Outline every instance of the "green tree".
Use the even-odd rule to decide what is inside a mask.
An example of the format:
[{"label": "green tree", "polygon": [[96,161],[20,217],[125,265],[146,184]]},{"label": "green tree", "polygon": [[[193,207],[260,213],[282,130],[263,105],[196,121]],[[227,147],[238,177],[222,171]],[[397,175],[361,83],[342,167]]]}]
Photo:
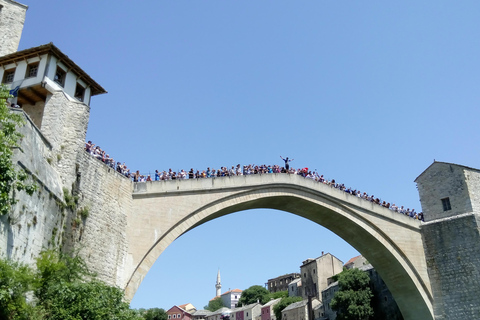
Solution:
[{"label": "green tree", "polygon": [[[42,253],[37,260],[37,269],[35,273],[27,266],[0,258],[0,319],[13,320],[99,320],[107,319],[120,320],[140,320],[145,318],[137,315],[135,311],[130,309],[124,298],[123,291],[115,287],[109,286],[95,278],[86,268],[82,259],[60,254],[53,250]],[[148,312],[149,320],[157,319],[166,320],[166,315],[163,309]],[[35,306],[28,304],[25,295],[33,289],[35,294]]]},{"label": "green tree", "polygon": [[291,304],[302,300],[302,298],[300,297],[284,297],[286,298],[282,298],[282,300],[273,307],[273,309],[275,316],[277,320],[281,320],[282,318],[282,312],[287,306]]},{"label": "green tree", "polygon": [[208,305],[205,306],[204,309],[212,312],[217,310],[223,307],[225,307],[221,298],[222,297],[217,297],[209,301]]},{"label": "green tree", "polygon": [[146,310],[142,313],[142,317],[146,320],[167,320],[167,314],[165,310],[161,308],[152,308],[147,310]]},{"label": "green tree", "polygon": [[246,305],[250,304],[255,303],[258,301],[262,304],[264,304],[270,300],[269,295],[270,295],[269,291],[262,286],[258,285],[254,285],[243,291],[240,298],[238,302],[238,305]]},{"label": "green tree", "polygon": [[12,205],[16,202],[13,195],[14,190],[20,191],[23,190],[32,195],[36,188],[35,184],[27,184],[26,181],[28,176],[24,170],[16,170],[12,162],[13,148],[18,147],[18,142],[22,136],[20,132],[16,128],[24,124],[24,120],[21,114],[15,112],[11,112],[7,106],[6,100],[11,97],[8,87],[2,84],[0,87],[0,215],[4,215],[9,213]]},{"label": "green tree", "polygon": [[38,299],[37,305],[42,308],[46,314],[46,318],[50,320],[73,320],[82,319],[97,320],[104,319],[127,320],[140,319],[124,300],[124,293],[118,288],[109,286],[102,282],[95,279],[94,275],[89,272],[84,261],[77,255],[70,256],[54,250],[50,250],[42,253],[37,260],[36,287],[35,294]]},{"label": "green tree", "polygon": [[374,316],[373,310],[371,306],[371,300],[373,295],[369,286],[370,279],[366,273],[356,268],[355,269],[345,270],[338,275],[339,291],[336,292],[332,300],[331,305],[332,310],[337,311],[337,320],[367,320]]},{"label": "green tree", "polygon": [[272,300],[280,298],[284,298],[288,297],[288,290],[284,290],[286,291],[279,291],[272,293],[269,294],[269,300]]},{"label": "green tree", "polygon": [[117,288],[109,286],[102,282],[97,280],[85,282],[78,281],[66,282],[51,287],[40,302],[46,313],[49,320],[75,320],[79,319],[100,320],[106,319],[125,320],[142,319],[135,315],[134,311],[129,309],[128,304],[123,301],[124,296],[122,291]]},{"label": "green tree", "polygon": [[29,268],[18,263],[2,259],[0,262],[0,319],[31,319],[31,308],[26,301],[26,294],[31,288],[33,281],[33,274]]}]

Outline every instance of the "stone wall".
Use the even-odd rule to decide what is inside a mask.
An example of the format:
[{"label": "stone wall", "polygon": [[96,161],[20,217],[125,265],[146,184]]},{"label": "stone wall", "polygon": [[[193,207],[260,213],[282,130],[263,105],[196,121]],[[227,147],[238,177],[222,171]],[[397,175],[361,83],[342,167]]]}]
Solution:
[{"label": "stone wall", "polygon": [[83,152],[85,141],[90,109],[86,104],[72,100],[62,91],[57,91],[47,97],[44,110],[41,130],[43,134],[51,143],[53,155],[53,164],[55,169],[60,175],[63,186],[70,189],[76,178],[76,171],[75,166],[78,154]]},{"label": "stone wall", "polygon": [[433,293],[435,320],[448,319],[480,319],[480,235],[479,231],[480,225],[480,214],[466,214],[431,222],[422,226],[422,233],[426,255],[427,265]]},{"label": "stone wall", "polygon": [[80,248],[80,253],[93,271],[97,272],[100,278],[111,285],[115,285],[123,289],[126,285],[128,272],[124,272],[127,259],[126,231],[127,225],[127,215],[132,209],[132,194],[133,186],[130,180],[87,153],[83,151],[78,154],[78,173],[73,193],[79,196],[79,208],[88,208],[89,214],[87,218],[83,220],[81,226],[77,227],[75,235],[75,247]]},{"label": "stone wall", "polygon": [[469,170],[465,170],[464,173],[465,179],[468,187],[468,191],[471,204],[474,213],[475,212],[480,212],[480,171],[478,170],[469,168]]},{"label": "stone wall", "polygon": [[[465,179],[464,171],[465,167],[447,163],[435,162],[416,179],[418,189],[425,221],[430,221],[473,211],[471,200],[469,196],[468,186]],[[451,210],[444,211],[442,204],[443,198],[449,198],[451,206]]]},{"label": "stone wall", "polygon": [[[63,194],[58,173],[53,168],[47,160],[51,155],[51,148],[49,143],[26,115],[26,125],[19,129],[24,136],[20,143],[20,148],[15,150],[13,161],[19,169],[25,169],[31,174],[30,181],[34,180],[38,187],[38,191],[31,196],[23,192],[15,193],[15,198],[20,201],[13,207],[12,214],[0,217],[0,256],[32,264],[41,250],[60,245],[67,215],[62,208]],[[22,113],[19,109],[11,111]]]},{"label": "stone wall", "polygon": [[0,0],[0,57],[9,54],[16,52],[18,48],[24,24],[25,20],[26,11],[28,7],[14,1],[8,0]]},{"label": "stone wall", "polygon": [[[125,177],[84,151],[84,140],[80,146],[77,140],[83,134],[82,127],[82,105],[65,103],[61,95],[49,99],[59,102],[62,108],[70,109],[62,112],[59,116],[70,119],[70,123],[64,121],[54,129],[60,137],[53,136],[53,130],[46,132],[53,138],[53,142],[38,129],[26,114],[21,109],[12,109],[12,112],[23,113],[27,122],[20,130],[24,136],[21,141],[21,147],[16,149],[13,161],[19,169],[25,169],[40,189],[31,196],[22,192],[15,195],[19,202],[15,205],[11,214],[0,218],[0,257],[6,257],[32,265],[41,251],[48,248],[61,248],[65,250],[77,250],[85,259],[90,269],[98,274],[101,279],[110,284],[125,288],[128,273],[123,270],[127,257],[125,240],[126,217],[131,207],[133,183]],[[66,197],[76,198],[69,207],[66,203]],[[80,121],[81,125],[71,126],[75,121]],[[82,216],[81,211],[88,213]]]}]

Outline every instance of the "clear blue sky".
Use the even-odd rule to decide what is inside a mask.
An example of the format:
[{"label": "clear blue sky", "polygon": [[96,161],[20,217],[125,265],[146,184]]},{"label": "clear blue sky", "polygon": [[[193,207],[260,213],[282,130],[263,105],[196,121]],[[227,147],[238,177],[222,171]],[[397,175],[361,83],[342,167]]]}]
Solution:
[{"label": "clear blue sky", "polygon": [[[87,137],[119,161],[141,171],[218,168],[238,164],[281,164],[280,155],[294,158],[293,166],[316,169],[327,177],[395,203],[421,211],[414,179],[436,159],[479,168],[480,40],[480,1],[333,1],[329,0],[287,1],[282,0],[238,1],[173,1],[23,0],[29,7],[20,50],[52,42],[102,85],[110,93],[92,98],[90,122]],[[223,291],[235,288],[244,289],[285,273],[298,272],[302,260],[319,256],[323,251],[332,253],[345,262],[358,253],[344,241],[322,227],[288,213],[268,209],[237,213],[205,224],[177,239],[160,257],[145,279],[130,305],[135,308],[169,307],[191,302],[200,310],[215,294],[214,286],[218,267],[222,273]]]}]

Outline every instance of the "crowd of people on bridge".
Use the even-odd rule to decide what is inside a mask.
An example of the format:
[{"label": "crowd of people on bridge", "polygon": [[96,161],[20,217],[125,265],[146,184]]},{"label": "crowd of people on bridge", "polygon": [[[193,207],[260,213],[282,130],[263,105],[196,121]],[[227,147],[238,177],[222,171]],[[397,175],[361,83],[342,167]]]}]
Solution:
[{"label": "crowd of people on bridge", "polygon": [[329,186],[349,194],[363,199],[391,210],[418,220],[424,221],[423,212],[417,213],[414,209],[406,208],[384,201],[379,198],[356,189],[353,189],[335,181],[335,179],[328,180],[316,171],[312,171],[305,167],[296,169],[290,167],[290,162],[295,159],[279,157],[285,162],[284,166],[274,165],[259,165],[251,164],[242,166],[239,164],[229,167],[222,167],[218,169],[207,167],[207,170],[194,170],[192,167],[189,171],[181,170],[177,172],[170,169],[166,171],[155,170],[153,177],[149,174],[141,174],[138,170],[134,172],[130,172],[126,165],[119,162],[115,163],[114,159],[110,158],[108,154],[98,146],[89,141],[85,145],[85,150],[93,156],[134,182],[138,183],[150,181],[158,181],[190,179],[214,178],[258,174],[270,174],[277,173],[295,174]]}]

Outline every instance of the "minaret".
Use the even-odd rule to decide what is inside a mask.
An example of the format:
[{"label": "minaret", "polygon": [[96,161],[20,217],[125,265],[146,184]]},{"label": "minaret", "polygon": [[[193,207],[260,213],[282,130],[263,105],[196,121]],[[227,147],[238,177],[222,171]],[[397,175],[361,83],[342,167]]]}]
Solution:
[{"label": "minaret", "polygon": [[216,286],[215,284],[216,290],[216,295],[217,297],[221,295],[221,283],[220,276],[220,272],[218,269],[217,277]]}]

